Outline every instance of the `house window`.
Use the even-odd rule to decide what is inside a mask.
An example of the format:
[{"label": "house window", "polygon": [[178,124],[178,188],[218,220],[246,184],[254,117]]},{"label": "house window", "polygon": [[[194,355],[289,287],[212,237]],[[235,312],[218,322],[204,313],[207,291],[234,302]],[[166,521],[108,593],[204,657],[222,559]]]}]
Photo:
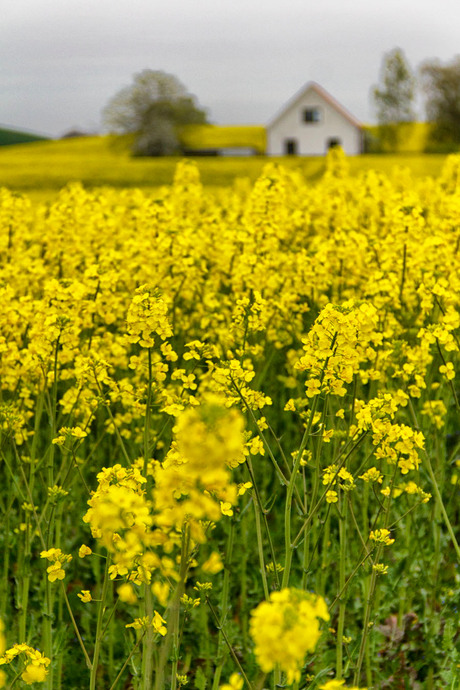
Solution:
[{"label": "house window", "polygon": [[284,151],[285,155],[297,155],[298,153],[298,143],[296,139],[290,138],[291,139],[286,139],[284,142]]},{"label": "house window", "polygon": [[321,121],[321,113],[320,108],[316,107],[304,109],[303,114],[303,121],[306,123],[317,123]]}]

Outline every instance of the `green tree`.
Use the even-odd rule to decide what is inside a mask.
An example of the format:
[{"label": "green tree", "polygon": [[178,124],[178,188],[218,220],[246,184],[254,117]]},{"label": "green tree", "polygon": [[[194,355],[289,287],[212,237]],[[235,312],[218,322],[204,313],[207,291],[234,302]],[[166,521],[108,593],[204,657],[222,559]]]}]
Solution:
[{"label": "green tree", "polygon": [[403,52],[399,47],[383,55],[380,79],[380,84],[372,89],[372,98],[376,110],[380,137],[383,145],[390,148],[395,149],[399,145],[398,124],[405,122],[412,122],[415,118],[413,104],[415,96],[416,80]]},{"label": "green tree", "polygon": [[189,124],[202,124],[207,122],[206,112],[197,105],[195,97],[189,94],[183,84],[173,75],[160,71],[146,70],[134,75],[132,84],[122,89],[109,101],[102,114],[104,127],[113,134],[132,135],[132,154],[139,156],[152,156],[171,155],[183,153],[180,138],[180,127]]},{"label": "green tree", "polygon": [[460,54],[450,62],[444,65],[437,59],[426,61],[420,68],[423,89],[426,96],[425,104],[427,119],[431,123],[429,145],[433,148],[442,148],[448,150],[457,149],[460,143]]}]

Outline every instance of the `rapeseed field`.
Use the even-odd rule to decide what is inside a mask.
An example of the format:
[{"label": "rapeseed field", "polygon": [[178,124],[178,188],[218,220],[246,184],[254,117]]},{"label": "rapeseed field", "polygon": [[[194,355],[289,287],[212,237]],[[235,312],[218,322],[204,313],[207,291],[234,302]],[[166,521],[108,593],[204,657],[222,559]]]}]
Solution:
[{"label": "rapeseed field", "polygon": [[[0,185],[20,193],[25,193],[35,202],[54,201],[59,191],[69,183],[78,182],[91,189],[107,186],[121,188],[135,188],[151,193],[164,185],[171,186],[179,157],[134,158],[130,154],[129,140],[124,137],[102,136],[86,136],[54,141],[39,142],[17,146],[0,146]],[[212,156],[196,157],[196,165],[200,173],[201,182],[208,188],[232,187],[236,178],[254,183],[260,176],[267,161],[266,155],[232,157]],[[349,170],[352,177],[374,168],[391,175],[394,168],[408,168],[416,178],[429,176],[438,177],[447,156],[437,154],[423,155],[413,152],[395,155],[364,155],[349,158]],[[317,183],[325,171],[325,158],[321,156],[313,157],[286,156],[275,161],[289,170],[298,171],[307,182]],[[219,140],[209,139],[200,134],[202,128],[193,126],[190,132],[190,147],[219,147]],[[248,147],[252,134],[239,127],[231,140],[235,146],[244,144]],[[218,136],[223,131],[224,136],[229,128],[216,128]],[[205,130],[213,131],[213,127],[207,126]]]},{"label": "rapeseed field", "polygon": [[5,187],[0,193],[0,550],[0,687],[55,690],[272,689],[456,688],[460,687],[459,618],[460,589],[459,502],[460,446],[458,385],[460,310],[460,156],[449,156],[438,176],[413,176],[408,169],[353,172],[340,149],[329,152],[323,177],[314,185],[297,170],[266,161],[259,177],[220,187],[204,185],[196,163],[178,161],[172,183],[150,190],[108,187],[90,189],[75,181],[43,204]]}]

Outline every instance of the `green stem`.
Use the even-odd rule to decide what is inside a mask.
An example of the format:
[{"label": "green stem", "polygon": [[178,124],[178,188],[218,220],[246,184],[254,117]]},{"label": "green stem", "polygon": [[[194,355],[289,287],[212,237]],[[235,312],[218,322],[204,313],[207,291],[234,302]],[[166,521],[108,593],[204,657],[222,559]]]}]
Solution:
[{"label": "green stem", "polygon": [[110,408],[110,403],[105,402],[105,398],[103,394],[102,388],[97,377],[95,370],[93,372],[95,380],[96,385],[99,393],[101,397],[104,401],[104,405],[106,409],[113,426],[115,434],[121,450],[129,467],[132,467],[132,462],[128,454],[124,443]]},{"label": "green stem", "polygon": [[309,419],[298,450],[287,489],[285,507],[284,524],[285,536],[284,534],[285,548],[285,560],[282,583],[282,589],[288,586],[292,561],[292,556],[294,547],[291,543],[291,521],[292,501],[294,489],[303,453],[306,447],[313,423],[318,401],[318,396],[315,396],[312,407],[310,411]]},{"label": "green stem", "polygon": [[47,482],[48,488],[54,487],[54,464],[55,446],[52,442],[56,435],[57,431],[57,427],[56,423],[57,417],[57,397],[58,375],[58,358],[60,335],[56,341],[53,368],[53,382],[50,403],[49,402],[50,444],[48,450],[47,467]]},{"label": "green stem", "polygon": [[[310,553],[310,532],[306,530],[303,542],[303,561],[301,585],[301,589],[305,591],[307,584],[307,579],[309,571],[309,567],[311,562]],[[303,482],[304,502],[303,506],[304,514],[306,515],[308,511],[308,498],[306,481],[305,468],[303,468],[302,477]],[[319,536],[316,545],[316,547],[319,541]],[[314,554],[315,549],[314,547],[313,552]],[[320,530],[321,535],[322,530]]]},{"label": "green stem", "polygon": [[189,565],[190,547],[190,528],[186,523],[182,530],[182,537],[180,563],[179,578],[168,612],[165,616],[167,620],[167,633],[164,639],[160,650],[158,667],[156,672],[155,685],[156,690],[162,690],[166,687],[165,680],[165,669],[171,653],[171,647],[173,650],[173,664],[172,675],[169,687],[174,690],[177,684],[177,678],[176,674],[179,651],[178,646],[179,629],[180,607],[180,600],[184,592]]},{"label": "green stem", "polygon": [[[154,666],[154,640],[155,632],[151,624],[149,625],[146,632],[143,645],[142,660],[142,681],[144,690],[150,690],[152,686]],[[148,476],[149,447],[151,412],[152,380],[152,353],[151,348],[148,348],[148,381],[144,428],[143,448],[144,456],[144,478]],[[145,582],[144,587],[145,613],[149,621],[153,620],[153,596],[150,582]]]},{"label": "green stem", "polygon": [[360,559],[350,575],[347,579],[342,589],[338,593],[334,599],[329,607],[329,612],[331,612],[335,606],[338,601],[340,601],[341,597],[348,587],[354,576],[358,570],[365,562],[371,556],[371,552],[367,552],[363,557],[360,557]]},{"label": "green stem", "polygon": [[[49,658],[52,664],[53,660],[52,643],[52,630],[53,608],[53,602],[51,584],[48,578],[48,575],[45,570],[45,608],[43,626],[43,643],[45,656]],[[52,690],[53,684],[53,674],[51,669],[46,678],[44,687],[48,690]],[[52,670],[52,665],[50,667]]]},{"label": "green stem", "polygon": [[107,593],[109,584],[109,577],[108,572],[110,561],[107,557],[101,593],[101,598],[99,603],[96,632],[95,643],[92,662],[90,666],[90,690],[95,690],[96,686],[98,666],[99,659],[102,640],[103,638],[103,619],[106,608],[105,603]]},{"label": "green stem", "polygon": [[[145,633],[142,652],[142,678],[143,690],[149,690],[152,688],[152,684],[154,665],[154,643],[155,631],[151,624],[149,625]],[[151,588],[151,584],[147,582],[143,584],[145,607],[145,614],[149,621],[153,620],[153,615],[154,611],[153,604],[153,596]]]},{"label": "green stem", "polygon": [[[435,496],[439,506],[448,532],[456,553],[457,559],[460,565],[460,547],[445,507],[432,465],[428,452],[424,449],[424,454],[429,476],[431,481]],[[415,424],[418,430],[420,429],[411,400],[410,401],[410,407]]]},{"label": "green stem", "polygon": [[305,520],[292,544],[292,549],[296,548],[304,532],[307,528],[318,511],[325,498],[327,493],[335,482],[338,476],[340,469],[345,465],[347,460],[356,449],[365,437],[368,432],[366,430],[358,439],[344,458],[338,466],[336,471],[329,484],[325,488],[322,494]]},{"label": "green stem", "polygon": [[229,639],[221,622],[220,621],[216,612],[208,597],[206,597],[206,602],[209,607],[215,621],[217,627],[222,633],[223,638],[235,663],[244,679],[249,689],[253,690],[253,686],[247,677],[245,672],[237,656],[230,643]]},{"label": "green stem", "polygon": [[[220,603],[220,610],[221,618],[224,622],[227,618],[227,614],[229,591],[229,582],[233,552],[234,534],[234,523],[232,519],[229,530],[225,560],[225,568]],[[215,667],[212,690],[218,690],[222,671],[225,661],[222,638],[223,638],[222,628],[220,626],[218,629],[217,654],[217,663]]]},{"label": "green stem", "polygon": [[149,456],[149,443],[150,431],[151,409],[152,387],[152,355],[151,348],[148,348],[148,381],[147,396],[145,418],[143,446],[144,444],[144,477],[147,477],[147,471]]},{"label": "green stem", "polygon": [[[343,592],[345,588],[346,543],[347,537],[347,526],[346,521],[347,503],[341,496],[340,501],[339,534],[340,547],[339,566],[339,591]],[[336,676],[338,680],[342,680],[343,668],[343,637],[345,620],[346,606],[346,598],[343,594],[339,600],[339,609],[337,629],[336,652]]]},{"label": "green stem", "polygon": [[[43,626],[45,655],[49,657],[52,663],[53,652],[52,649],[52,626],[54,615],[53,611],[54,605],[54,600],[52,588],[46,571],[45,570],[46,593],[45,595],[46,609]],[[53,531],[54,505],[50,513],[46,541],[46,549],[48,550],[51,546],[51,542]],[[51,671],[46,678],[45,685],[46,690],[52,690],[53,684],[53,675]]]},{"label": "green stem", "polygon": [[145,630],[136,642],[127,658],[111,686],[110,685],[110,690],[114,690],[115,687],[122,676],[124,671],[143,639],[146,632]]},{"label": "green stem", "polygon": [[91,670],[92,664],[83,641],[74,617],[67,594],[65,587],[64,582],[61,581],[61,589],[68,611],[75,632],[86,661],[87,668]]},{"label": "green stem", "polygon": [[[447,379],[448,384],[450,387],[455,403],[457,410],[460,410],[460,406],[459,402],[453,381],[451,379]],[[436,341],[437,349],[444,366],[447,364],[442,352],[438,339],[436,339]]]},{"label": "green stem", "polygon": [[7,610],[7,603],[9,599],[9,577],[10,555],[10,511],[15,500],[15,496],[11,500],[5,515],[3,518],[3,527],[5,536],[4,549],[4,555],[2,577],[2,584],[0,598],[0,619],[5,621]]},{"label": "green stem", "polygon": [[25,540],[23,558],[23,569],[20,571],[24,573],[21,579],[21,595],[20,604],[19,627],[19,640],[24,642],[27,640],[26,629],[26,624],[28,617],[28,606],[30,577],[30,559],[29,520],[26,518]]},{"label": "green stem", "polygon": [[[373,604],[375,591],[378,575],[377,570],[372,569],[367,599],[363,624],[363,629],[358,658],[353,681],[354,684],[359,684],[360,674],[368,643],[370,623],[370,617]],[[398,466],[396,462],[393,476],[389,486],[389,494],[386,500],[384,527],[387,530],[389,522],[390,506],[392,498],[393,486]],[[384,546],[382,543],[379,543],[377,549],[375,563],[379,563]]]},{"label": "green stem", "polygon": [[[371,574],[370,582],[367,594],[365,613],[363,623],[363,628],[359,652],[358,659],[355,671],[353,683],[359,683],[359,679],[361,674],[361,670],[366,650],[370,625],[370,618],[374,596],[377,578],[377,573],[374,569]],[[379,562],[383,547],[380,543],[377,549],[376,561]]]},{"label": "green stem", "polygon": [[432,466],[428,453],[425,450],[425,458],[429,474],[432,484],[434,492],[450,537],[456,553],[458,561],[460,565],[460,547],[457,540],[444,504]]},{"label": "green stem", "polygon": [[[357,532],[363,548],[368,557],[372,556],[363,537],[355,516],[353,509],[351,498],[349,494],[347,494],[348,503],[347,503],[355,528]],[[371,558],[371,565],[374,564]]]},{"label": "green stem", "polygon": [[266,450],[275,469],[277,475],[281,483],[286,486],[288,485],[288,480],[282,471],[274,456],[270,446],[264,434],[257,424],[257,420],[252,409],[251,408],[244,397],[239,387],[231,377],[231,381],[235,389],[247,410],[254,424],[256,430]]},{"label": "green stem", "polygon": [[274,570],[274,576],[277,589],[280,589],[279,573],[278,575],[276,556],[273,542],[267,518],[267,512],[263,507],[255,476],[252,465],[251,459],[248,457],[246,461],[254,491],[258,512],[256,512],[256,517],[259,521],[259,528],[257,533],[259,549],[262,548],[262,554],[263,552],[261,531],[260,528],[260,515],[262,515],[268,542]]},{"label": "green stem", "polygon": [[256,531],[258,550],[260,569],[265,599],[268,600],[269,596],[269,591],[266,573],[265,562],[263,548],[263,543],[260,519],[260,509],[257,501],[254,501],[254,507],[255,521]]}]

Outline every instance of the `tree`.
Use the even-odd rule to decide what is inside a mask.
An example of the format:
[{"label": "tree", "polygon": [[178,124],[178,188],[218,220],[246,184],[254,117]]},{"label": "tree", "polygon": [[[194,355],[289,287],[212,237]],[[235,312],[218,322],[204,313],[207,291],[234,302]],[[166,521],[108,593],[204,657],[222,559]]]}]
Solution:
[{"label": "tree", "polygon": [[425,105],[427,118],[431,124],[430,143],[435,146],[440,145],[445,148],[456,148],[460,143],[460,54],[444,66],[436,59],[427,61],[420,68],[423,89],[426,95],[426,101]]},{"label": "tree", "polygon": [[145,156],[173,155],[182,152],[179,134],[181,127],[187,124],[202,124],[207,122],[206,112],[198,107],[195,97],[189,94],[183,84],[173,75],[160,71],[144,70],[134,76],[133,83],[119,91],[109,102],[103,112],[103,122],[106,129],[113,134],[130,134],[133,138],[132,151],[134,155]]},{"label": "tree", "polygon": [[415,78],[403,52],[400,48],[396,48],[383,56],[380,80],[380,85],[373,88],[372,95],[376,110],[382,140],[392,148],[396,148],[398,141],[398,125],[404,122],[412,122],[415,117],[413,109],[416,82]]}]

